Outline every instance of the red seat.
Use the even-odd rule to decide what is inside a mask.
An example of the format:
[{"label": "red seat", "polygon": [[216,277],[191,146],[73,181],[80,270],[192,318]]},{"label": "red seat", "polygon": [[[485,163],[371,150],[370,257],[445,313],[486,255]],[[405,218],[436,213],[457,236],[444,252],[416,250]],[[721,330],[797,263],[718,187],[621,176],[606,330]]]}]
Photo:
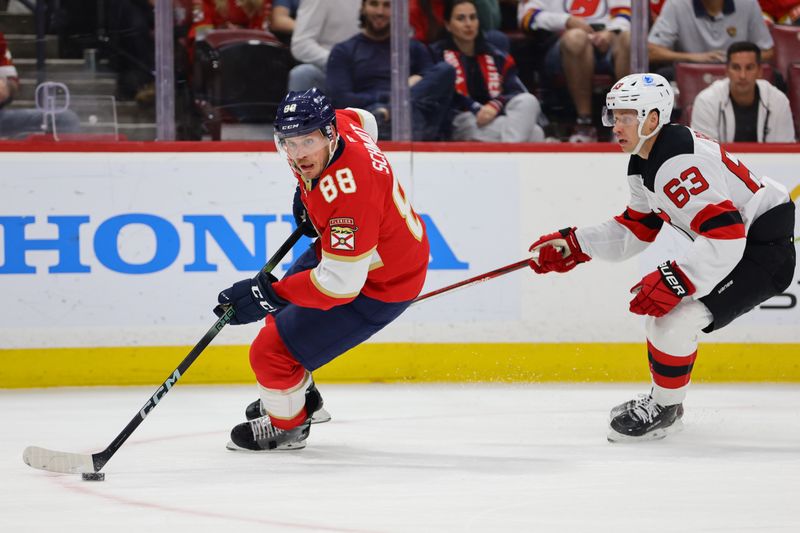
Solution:
[{"label": "red seat", "polygon": [[[686,111],[691,107],[698,93],[705,89],[713,82],[726,77],[726,64],[690,63],[675,63],[675,79],[678,86],[678,105],[683,111],[681,115],[680,122],[687,125],[690,123],[690,113]],[[768,63],[763,63],[761,77],[771,82],[774,77],[774,70]]]},{"label": "red seat", "polygon": [[774,63],[778,72],[786,79],[788,79],[789,73],[789,66],[793,63],[800,62],[800,26],[771,25],[770,29],[774,42]]},{"label": "red seat", "polygon": [[789,65],[788,82],[789,89],[788,94],[794,120],[795,134],[795,138],[800,138],[800,62]]}]

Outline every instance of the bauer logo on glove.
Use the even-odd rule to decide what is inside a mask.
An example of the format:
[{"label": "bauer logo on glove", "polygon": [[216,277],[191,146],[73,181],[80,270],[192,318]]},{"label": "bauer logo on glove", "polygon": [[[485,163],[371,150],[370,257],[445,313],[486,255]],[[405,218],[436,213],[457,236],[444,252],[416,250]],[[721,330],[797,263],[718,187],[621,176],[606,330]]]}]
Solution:
[{"label": "bauer logo on glove", "polygon": [[681,297],[688,295],[687,289],[678,277],[674,273],[671,266],[668,262],[664,262],[657,267],[662,276],[663,280],[676,296]]},{"label": "bauer logo on glove", "polygon": [[636,295],[630,302],[630,311],[636,314],[660,317],[668,313],[680,302],[683,297],[691,295],[695,292],[695,287],[675,262],[666,262],[659,265],[655,271],[647,275],[638,283],[632,287],[630,292]]}]

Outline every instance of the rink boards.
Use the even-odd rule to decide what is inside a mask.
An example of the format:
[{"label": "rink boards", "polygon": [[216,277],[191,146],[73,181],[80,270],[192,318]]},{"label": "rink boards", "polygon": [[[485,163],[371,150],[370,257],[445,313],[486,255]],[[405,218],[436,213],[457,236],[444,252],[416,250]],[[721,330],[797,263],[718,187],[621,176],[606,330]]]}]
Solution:
[{"label": "rink boards", "polygon": [[[269,143],[124,144],[60,146],[57,151],[11,144],[0,148],[3,190],[0,196],[0,290],[3,295],[0,325],[0,387],[154,383],[162,380],[215,321],[211,311],[219,290],[259,269],[292,231],[291,200],[294,185],[289,170]],[[639,258],[616,264],[593,261],[564,276],[536,276],[526,269],[417,305],[367,343],[319,371],[317,379],[332,381],[607,381],[647,379],[641,318],[628,313],[629,288],[664,258],[679,258],[687,244],[667,229]],[[426,292],[523,259],[530,243],[541,234],[570,225],[581,226],[600,222],[623,211],[627,198],[626,159],[614,146],[547,147],[480,145],[386,145],[387,154],[414,207],[426,223],[432,247]],[[704,338],[694,377],[701,381],[800,381],[800,287],[796,276],[788,290],[720,332]],[[259,326],[226,327],[186,375],[186,382],[218,383],[250,381],[246,348]],[[756,175],[768,175],[791,190],[795,201],[800,193],[800,150],[795,144],[768,148],[741,144],[728,149],[742,158]],[[305,245],[301,243],[278,269],[279,276]]]}]

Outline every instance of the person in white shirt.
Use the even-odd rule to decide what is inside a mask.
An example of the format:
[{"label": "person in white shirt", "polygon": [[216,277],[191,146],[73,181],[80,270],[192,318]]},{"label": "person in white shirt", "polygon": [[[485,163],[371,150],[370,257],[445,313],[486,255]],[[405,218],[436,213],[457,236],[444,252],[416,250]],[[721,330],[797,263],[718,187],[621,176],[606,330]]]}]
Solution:
[{"label": "person in white shirt", "polygon": [[796,141],[789,100],[786,95],[766,80],[760,79],[761,69],[761,49],[753,43],[743,41],[732,44],[727,51],[727,78],[716,81],[697,95],[692,109],[691,128],[721,142],[752,142],[767,143]]},{"label": "person in white shirt", "polygon": [[544,60],[545,75],[550,78],[556,78],[563,75],[576,112],[575,126],[568,141],[572,142],[597,142],[597,132],[592,120],[592,77],[594,73],[613,74],[619,79],[630,72],[630,26],[631,0],[609,0],[601,2],[587,2],[580,0],[524,0],[519,3],[517,16],[520,27],[523,31],[537,32],[541,30],[560,34],[559,38],[546,53]]},{"label": "person in white shirt", "polygon": [[359,32],[359,19],[362,0],[302,0],[298,9],[290,47],[292,55],[300,63],[289,72],[288,91],[304,91],[314,87],[325,90],[326,66],[330,52],[334,45],[350,38]]}]

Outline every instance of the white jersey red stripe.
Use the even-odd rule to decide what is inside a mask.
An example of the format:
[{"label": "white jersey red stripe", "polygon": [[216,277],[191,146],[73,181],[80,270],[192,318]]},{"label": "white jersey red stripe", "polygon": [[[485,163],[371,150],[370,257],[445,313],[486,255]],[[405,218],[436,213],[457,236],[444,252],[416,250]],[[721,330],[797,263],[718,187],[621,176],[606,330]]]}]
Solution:
[{"label": "white jersey red stripe", "polygon": [[631,196],[626,213],[602,224],[578,229],[576,234],[583,251],[592,257],[618,261],[635,255],[649,245],[657,232],[653,224],[643,225],[651,214],[657,215],[693,243],[682,257],[676,258],[677,264],[696,288],[695,299],[707,295],[742,258],[748,229],[761,214],[789,200],[788,192],[782,185],[766,177],[756,178],[747,167],[725,151],[718,143],[684,126],[667,124],[659,133],[647,160],[632,155],[629,165],[628,179]]},{"label": "white jersey red stripe", "polygon": [[570,16],[580,17],[588,23],[602,25],[608,30],[630,31],[631,5],[631,0],[522,0],[518,6],[518,23],[523,30],[530,30],[563,31]]}]

